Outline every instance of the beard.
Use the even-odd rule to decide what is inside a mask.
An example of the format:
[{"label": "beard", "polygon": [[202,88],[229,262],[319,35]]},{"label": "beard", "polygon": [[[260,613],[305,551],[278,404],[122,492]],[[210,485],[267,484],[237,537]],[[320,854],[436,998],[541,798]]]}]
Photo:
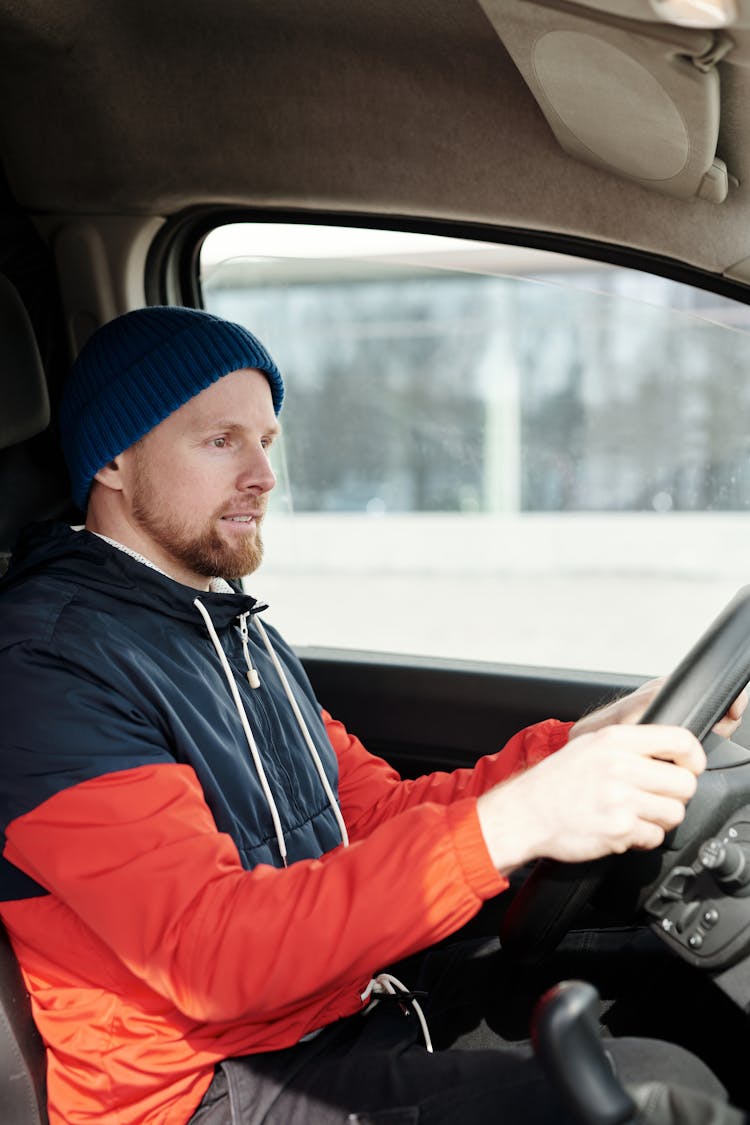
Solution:
[{"label": "beard", "polygon": [[[174,515],[164,502],[157,499],[144,465],[136,453],[136,471],[133,490],[132,513],[136,520],[163,549],[197,574],[209,579],[216,577],[237,580],[255,571],[263,559],[263,545],[260,531],[261,513],[256,520],[253,533],[234,545],[227,543],[216,529],[216,521],[222,517],[218,512],[208,523],[203,531],[198,531]],[[260,498],[256,506],[260,509],[265,500]]]}]

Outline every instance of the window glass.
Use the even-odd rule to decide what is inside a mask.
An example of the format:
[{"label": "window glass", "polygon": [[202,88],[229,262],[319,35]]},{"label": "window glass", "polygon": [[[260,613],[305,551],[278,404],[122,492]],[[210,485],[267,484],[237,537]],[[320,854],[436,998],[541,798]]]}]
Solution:
[{"label": "window glass", "polygon": [[268,224],[234,224],[211,233],[200,254],[205,308],[245,324],[264,341],[284,374],[287,390],[277,467],[279,483],[265,529],[266,561],[248,585],[272,606],[269,616],[292,642],[513,663],[651,674],[667,670],[750,574],[750,308],[649,274],[530,249],[395,232]]}]

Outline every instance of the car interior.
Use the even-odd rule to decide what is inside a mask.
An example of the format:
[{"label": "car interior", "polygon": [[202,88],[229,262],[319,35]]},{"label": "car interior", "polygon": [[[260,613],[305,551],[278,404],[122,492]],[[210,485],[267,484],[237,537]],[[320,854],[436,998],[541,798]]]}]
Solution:
[{"label": "car interior", "polygon": [[[643,1033],[678,1038],[715,1068],[736,1104],[750,1111],[750,1086],[736,1046],[748,1035],[750,932],[744,842],[750,850],[750,754],[746,731],[713,748],[709,728],[750,676],[746,599],[705,632],[744,583],[750,480],[745,406],[750,289],[750,0],[326,0],[102,1],[0,0],[0,567],[5,570],[23,525],[55,518],[79,525],[57,439],[55,416],[65,372],[91,332],[117,314],[149,304],[185,304],[231,315],[267,340],[288,378],[288,495],[279,501],[277,557],[269,546],[268,597],[325,707],[406,776],[469,765],[526,725],[553,716],[567,721],[675,666],[667,715],[709,739],[712,763],[681,831],[659,855],[581,871],[538,870],[488,918],[528,978],[528,1005],[518,1016],[523,1037],[539,991],[573,974],[597,976],[611,1031],[621,1030],[632,976],[648,972],[660,983],[636,1021]],[[43,1051],[7,936],[0,941],[0,1119],[9,1125],[46,1122]],[[565,933],[586,923],[610,929],[613,953],[592,966],[565,945]],[[629,292],[635,313],[618,328],[582,304],[587,289]],[[480,399],[491,365],[511,347],[520,356],[512,388]],[[656,335],[651,286],[671,286],[672,335]],[[427,239],[419,252],[403,241],[348,257],[361,233]],[[295,456],[326,407],[332,431],[309,449],[321,482]],[[294,634],[282,615],[304,606],[323,615]],[[428,319],[421,305],[428,264],[441,295]],[[422,607],[421,632],[397,634],[411,602]],[[502,336],[478,347],[476,332],[498,331],[493,301],[504,301]],[[315,259],[301,250],[308,229],[317,228],[326,247]],[[366,324],[343,306],[354,293],[372,303]],[[575,648],[583,618],[599,646],[580,656]],[[397,449],[393,418],[407,412],[417,419]],[[480,259],[489,288],[464,290]],[[459,471],[454,425],[469,426]],[[281,250],[264,250],[260,234],[272,228]],[[651,458],[662,446],[672,451],[669,471]],[[567,332],[579,339],[582,358],[569,359]],[[515,491],[487,481],[516,472]],[[419,540],[430,547],[429,565],[415,559]],[[223,229],[226,248],[210,251],[210,238]],[[638,934],[624,953],[614,935]],[[366,383],[373,398],[349,397]]]}]

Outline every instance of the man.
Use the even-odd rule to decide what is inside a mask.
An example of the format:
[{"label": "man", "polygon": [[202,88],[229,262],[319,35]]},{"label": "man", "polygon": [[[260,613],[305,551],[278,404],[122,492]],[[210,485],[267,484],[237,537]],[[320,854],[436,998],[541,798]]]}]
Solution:
[{"label": "man", "polygon": [[[264,347],[244,328],[191,309],[151,308],[119,317],[93,336],[76,363],[62,402],[60,428],[75,500],[87,514],[84,531],[54,524],[27,532],[0,592],[0,667],[4,697],[2,913],[32,996],[35,1019],[48,1047],[49,1120],[56,1123],[196,1123],[486,1120],[491,1108],[506,1122],[564,1118],[532,1058],[508,1051],[436,1051],[416,1045],[416,1019],[372,999],[399,988],[378,971],[453,934],[506,886],[513,870],[540,855],[573,862],[631,848],[653,848],[681,818],[705,762],[701,745],[683,729],[621,726],[639,716],[653,688],[570,725],[550,720],[521,733],[473,769],[404,782],[319,707],[298,660],[261,616],[262,606],[227,583],[256,569],[262,556],[260,528],[274,478],[269,461],[283,395],[282,377]],[[673,1048],[624,1044],[615,1050],[624,1075],[663,1076],[721,1098],[721,1088],[701,1063]],[[721,732],[736,728],[744,698],[728,713]]]}]

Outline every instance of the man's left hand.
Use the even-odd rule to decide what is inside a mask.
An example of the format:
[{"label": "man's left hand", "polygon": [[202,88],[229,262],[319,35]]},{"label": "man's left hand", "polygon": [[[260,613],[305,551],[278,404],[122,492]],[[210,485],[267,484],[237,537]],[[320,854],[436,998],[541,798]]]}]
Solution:
[{"label": "man's left hand", "polygon": [[[569,740],[583,734],[587,734],[613,724],[634,724],[638,722],[665,682],[663,677],[646,682],[633,692],[610,703],[584,716],[575,723],[569,734]],[[748,690],[744,689],[733,702],[722,719],[713,728],[718,735],[728,739],[738,729],[748,702]]]}]

